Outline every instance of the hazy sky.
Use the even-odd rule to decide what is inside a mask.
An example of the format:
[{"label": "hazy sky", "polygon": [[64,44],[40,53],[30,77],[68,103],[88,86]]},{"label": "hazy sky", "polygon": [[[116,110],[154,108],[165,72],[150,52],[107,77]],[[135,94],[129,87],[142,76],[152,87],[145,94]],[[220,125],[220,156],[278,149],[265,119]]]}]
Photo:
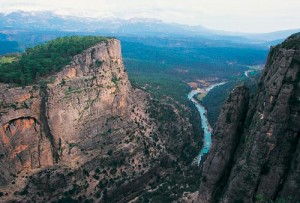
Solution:
[{"label": "hazy sky", "polygon": [[160,19],[166,22],[173,22],[191,25],[202,25],[209,28],[231,31],[252,32],[266,32],[285,29],[300,28],[300,0],[146,0],[55,0],[0,0],[0,12],[19,9],[28,11],[45,10],[54,11],[61,14],[67,14],[83,16],[98,17],[135,18],[135,17],[150,18],[155,18]]}]

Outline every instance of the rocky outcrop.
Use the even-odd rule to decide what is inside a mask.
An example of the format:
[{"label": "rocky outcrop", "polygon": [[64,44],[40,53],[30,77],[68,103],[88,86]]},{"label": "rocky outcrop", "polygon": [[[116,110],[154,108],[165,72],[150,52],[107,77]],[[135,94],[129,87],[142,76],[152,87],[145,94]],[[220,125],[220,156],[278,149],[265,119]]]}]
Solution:
[{"label": "rocky outcrop", "polygon": [[[0,132],[2,140],[2,148],[3,162],[13,164],[6,168],[12,168],[14,174],[27,169],[41,168],[52,165],[59,162],[69,165],[73,165],[81,159],[82,151],[87,150],[91,151],[96,148],[97,141],[95,137],[101,135],[106,129],[103,127],[108,118],[126,114],[128,110],[128,93],[130,90],[130,85],[122,63],[120,44],[117,40],[111,40],[96,45],[74,57],[71,63],[60,72],[50,78],[51,82],[47,84],[36,85],[23,88],[11,88],[7,85],[2,85],[0,94],[1,108],[1,125]],[[1,181],[2,186],[6,181]],[[0,180],[5,180],[4,176]]]},{"label": "rocky outcrop", "polygon": [[265,68],[260,79],[256,93],[250,102],[249,108],[245,109],[248,92],[243,93],[240,99],[232,100],[239,91],[236,89],[232,92],[229,99],[226,103],[218,120],[217,128],[214,132],[214,138],[212,150],[204,163],[203,170],[203,179],[201,184],[197,201],[200,202],[247,202],[284,200],[295,202],[300,200],[299,192],[300,188],[299,158],[300,114],[300,34],[295,34],[289,38],[283,43],[271,49]]},{"label": "rocky outcrop", "polygon": [[[140,164],[148,158],[138,152],[143,152],[137,139],[143,139],[146,146],[152,142],[149,135],[154,128],[152,121],[147,120],[146,105],[146,94],[137,90],[132,90],[122,61],[120,44],[118,40],[112,39],[100,43],[86,50],[81,54],[74,56],[70,64],[57,74],[47,78],[47,82],[41,81],[39,85],[24,87],[12,87],[2,84],[0,95],[1,104],[0,109],[1,114],[0,121],[0,145],[1,163],[0,186],[5,191],[17,184],[19,189],[26,181],[26,177],[35,171],[39,171],[48,167],[53,167],[60,171],[62,166],[71,171],[82,170],[81,166],[88,165],[99,158],[108,159],[118,153],[115,158],[125,159],[127,153],[135,164],[129,168],[131,172],[137,169],[136,174],[146,169],[148,164]],[[136,130],[142,121],[147,131],[143,132]],[[27,190],[31,187],[35,188],[35,184],[29,183]],[[153,152],[152,156],[156,156],[156,151],[150,147]],[[40,178],[49,176],[39,175]],[[88,171],[94,169],[88,167]],[[41,173],[51,173],[42,171]],[[124,171],[126,167],[122,167]]]},{"label": "rocky outcrop", "polygon": [[55,82],[47,86],[47,118],[56,149],[58,150],[59,161],[75,167],[77,162],[84,162],[86,151],[98,150],[98,145],[103,139],[101,135],[108,130],[107,121],[112,118],[115,119],[122,117],[130,116],[129,107],[130,103],[128,95],[131,88],[122,61],[120,44],[116,39],[105,43],[101,43],[88,49],[82,54],[75,56],[71,64],[55,76]]},{"label": "rocky outcrop", "polygon": [[[161,183],[163,177],[182,170],[188,162],[192,160],[197,144],[189,119],[190,109],[180,103],[168,104],[152,99],[149,94],[131,87],[122,60],[120,42],[115,39],[109,39],[98,44],[73,57],[69,65],[65,66],[61,71],[41,80],[38,84],[21,88],[8,85],[1,84],[0,95],[0,194],[4,194],[0,201],[33,202],[43,202],[60,200],[67,202],[89,200],[99,202],[122,202],[131,200]],[[184,157],[183,161],[179,165],[180,157]],[[185,116],[180,116],[181,111]]]}]

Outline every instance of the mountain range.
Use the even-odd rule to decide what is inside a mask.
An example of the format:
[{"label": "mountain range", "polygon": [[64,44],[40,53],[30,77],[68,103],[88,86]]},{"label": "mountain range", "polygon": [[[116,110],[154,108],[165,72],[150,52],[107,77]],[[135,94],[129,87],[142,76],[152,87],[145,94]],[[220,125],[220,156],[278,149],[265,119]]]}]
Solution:
[{"label": "mountain range", "polygon": [[214,30],[199,26],[191,26],[164,22],[156,19],[128,19],[104,18],[100,19],[56,14],[52,12],[33,12],[15,11],[0,14],[0,54],[6,54],[0,57],[0,202],[12,202],[103,203],[118,202],[147,203],[176,203],[298,203],[300,199],[300,32],[285,38],[296,30],[287,30],[268,33],[239,33]]},{"label": "mountain range", "polygon": [[0,29],[2,32],[13,29],[14,30],[29,30],[52,31],[50,30],[73,32],[82,32],[97,33],[106,35],[129,36],[175,36],[198,37],[203,37],[216,40],[221,39],[241,43],[263,43],[270,42],[273,44],[281,41],[293,33],[300,31],[300,29],[278,31],[269,33],[247,33],[231,32],[209,29],[202,26],[191,26],[173,23],[166,23],[160,20],[154,19],[139,18],[127,19],[129,20],[114,18],[101,18],[103,19],[82,17],[66,15],[59,15],[49,11],[42,11],[28,12],[19,10],[6,13],[0,13]]}]

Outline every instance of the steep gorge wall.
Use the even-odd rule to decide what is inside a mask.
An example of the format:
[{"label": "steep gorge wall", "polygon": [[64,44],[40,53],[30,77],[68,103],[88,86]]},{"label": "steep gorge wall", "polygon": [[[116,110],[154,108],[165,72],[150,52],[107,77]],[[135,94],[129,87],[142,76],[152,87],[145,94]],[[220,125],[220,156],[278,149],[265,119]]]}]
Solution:
[{"label": "steep gorge wall", "polygon": [[[115,39],[110,39],[94,46],[73,57],[71,63],[55,74],[41,80],[39,84],[22,88],[0,84],[0,194],[6,194],[0,197],[0,201],[33,202],[42,202],[53,201],[65,198],[70,202],[70,198],[80,201],[87,199],[92,199],[97,202],[129,201],[142,193],[151,192],[151,188],[161,183],[164,177],[176,172],[180,172],[179,168],[183,169],[193,157],[192,152],[196,152],[197,141],[193,132],[193,127],[189,121],[190,109],[181,104],[173,103],[166,103],[154,99],[148,94],[138,89],[131,88],[122,60],[120,42]],[[166,118],[166,112],[172,118]]]},{"label": "steep gorge wall", "polygon": [[215,131],[213,137],[213,144],[210,150],[209,155],[205,161],[202,171],[203,180],[199,190],[200,192],[198,199],[199,202],[213,202],[217,200],[218,196],[227,180],[231,168],[234,161],[234,157],[242,137],[244,123],[249,101],[249,90],[243,85],[237,87],[233,90],[225,104],[223,105]]},{"label": "steep gorge wall", "polygon": [[[122,140],[125,135],[124,131],[132,120],[131,116],[145,116],[141,108],[141,115],[132,114],[133,102],[130,96],[138,93],[132,90],[122,61],[120,44],[118,40],[113,39],[98,44],[86,50],[81,54],[74,56],[72,62],[57,74],[47,79],[51,82],[47,84],[42,82],[38,85],[23,87],[11,87],[5,84],[1,84],[0,95],[0,159],[1,165],[0,186],[5,186],[11,183],[15,184],[16,175],[27,175],[34,171],[56,165],[64,165],[68,167],[75,168],[93,159],[96,155],[105,154],[110,150],[114,149],[113,144]],[[109,133],[113,134],[114,128],[118,129],[117,134],[123,134],[111,139],[109,144],[105,143],[109,140],[102,137]],[[141,94],[140,99],[145,98],[145,94]],[[123,119],[129,119],[125,122],[119,121]]]},{"label": "steep gorge wall", "polygon": [[108,119],[121,116],[125,117],[130,115],[129,108],[130,103],[128,94],[131,89],[125,69],[122,61],[120,43],[116,39],[105,43],[102,43],[88,49],[82,54],[75,56],[71,64],[55,76],[56,79],[54,83],[48,85],[47,114],[48,122],[51,129],[56,147],[59,151],[59,158],[61,162],[74,165],[78,162],[82,162],[86,154],[81,151],[92,151],[98,149],[97,143],[101,138],[100,134],[105,133],[106,128],[105,124]]},{"label": "steep gorge wall", "polygon": [[2,186],[7,185],[12,178],[12,174],[15,174],[20,171],[25,170],[31,170],[36,168],[49,166],[53,165],[53,159],[51,145],[49,141],[45,136],[43,132],[40,116],[40,112],[41,100],[38,87],[10,88],[6,85],[1,85],[0,102],[1,100],[0,133],[1,138],[0,147],[0,152],[1,156],[0,160],[1,164],[0,185]]},{"label": "steep gorge wall", "polygon": [[[62,71],[55,76],[56,80],[53,84],[29,86],[24,88],[11,88],[7,85],[2,84],[0,96],[1,106],[1,126],[0,130],[2,141],[2,158],[16,159],[12,163],[18,167],[7,167],[19,171],[25,168],[32,169],[49,165],[53,165],[53,160],[57,161],[63,157],[58,158],[58,148],[67,141],[60,141],[62,136],[66,139],[71,136],[78,136],[78,130],[74,129],[76,119],[80,116],[84,117],[84,111],[91,111],[91,107],[98,111],[94,103],[107,103],[105,108],[110,108],[108,114],[114,109],[118,108],[117,104],[113,107],[112,102],[116,103],[122,101],[122,105],[126,105],[127,85],[127,75],[124,76],[119,41],[112,40],[108,42],[99,44],[87,50],[82,54],[75,56],[70,66],[65,67]],[[104,99],[100,98],[96,98],[93,104],[88,104],[93,100],[92,96],[97,97],[100,92]],[[113,76],[119,81],[118,90],[112,80]],[[46,157],[49,157],[47,163],[42,163]],[[40,154],[41,150],[49,155]],[[9,159],[2,162],[11,163]],[[99,112],[103,111],[105,105],[100,109]],[[40,149],[48,145],[46,150]],[[97,67],[94,63],[99,63]],[[82,119],[83,124],[86,121]],[[72,119],[68,118],[69,114]],[[81,101],[82,105],[78,105]],[[43,157],[41,161],[39,157]],[[70,142],[73,140],[66,140]],[[112,71],[109,70],[113,67]]]},{"label": "steep gorge wall", "polygon": [[[203,179],[201,183],[197,202],[253,202],[261,200],[277,200],[281,198],[293,202],[300,200],[300,179],[299,160],[300,114],[300,34],[295,34],[289,38],[283,43],[271,49],[266,65],[259,82],[257,92],[251,100],[247,112],[247,116],[244,112],[245,105],[241,105],[248,93],[242,93],[242,91],[237,89],[233,91],[223,108],[214,133],[212,150],[204,163],[203,170]],[[230,100],[237,94],[243,94],[242,99]],[[239,124],[243,125],[242,130],[230,127]],[[231,110],[232,111],[230,122],[226,118]],[[244,122],[240,123],[235,119],[240,117]],[[233,112],[232,107],[238,108]]]}]

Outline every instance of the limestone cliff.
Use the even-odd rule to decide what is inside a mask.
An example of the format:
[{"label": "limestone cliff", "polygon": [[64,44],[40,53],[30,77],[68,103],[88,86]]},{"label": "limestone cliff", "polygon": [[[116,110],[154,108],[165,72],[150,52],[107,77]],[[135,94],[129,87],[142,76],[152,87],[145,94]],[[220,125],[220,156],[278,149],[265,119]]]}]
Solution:
[{"label": "limestone cliff", "polygon": [[240,87],[236,88],[231,94],[223,108],[217,123],[217,127],[213,136],[213,144],[212,149],[204,163],[203,169],[202,180],[198,196],[196,202],[254,202],[275,201],[284,200],[290,202],[295,202],[300,200],[300,176],[299,153],[300,147],[299,143],[300,133],[300,104],[299,100],[300,90],[300,34],[295,34],[290,37],[283,43],[271,49],[265,68],[258,84],[257,91],[251,101],[247,109],[248,92],[244,88]]},{"label": "limestone cliff", "polygon": [[[191,153],[197,144],[194,139],[193,130],[188,118],[179,117],[178,107],[153,100],[150,95],[138,89],[131,88],[122,60],[120,42],[115,39],[109,39],[94,46],[73,57],[69,65],[65,66],[61,71],[41,80],[38,84],[25,87],[16,87],[6,84],[0,84],[0,193],[5,195],[0,197],[0,201],[43,202],[60,200],[69,201],[81,201],[85,200],[107,202],[128,201],[150,189],[149,184],[153,186],[160,183],[162,177],[172,174],[175,169],[185,167],[181,162],[177,168],[173,167],[180,156],[185,156],[184,162],[193,157]],[[170,123],[160,119],[165,117],[164,112],[168,112]],[[184,113],[188,114],[190,110],[183,106]]]},{"label": "limestone cliff", "polygon": [[[138,123],[143,122],[149,128],[148,132],[144,132],[143,139],[148,139],[152,124],[149,120],[144,120],[147,115],[145,111],[145,104],[132,101],[137,93],[140,99],[145,99],[147,95],[137,90],[132,90],[122,61],[120,45],[119,40],[109,40],[98,44],[86,50],[81,54],[74,56],[70,64],[57,74],[50,77],[47,84],[43,82],[33,86],[12,88],[8,85],[1,85],[0,96],[1,105],[0,130],[1,140],[0,144],[1,162],[0,186],[10,186],[23,181],[18,177],[30,174],[35,170],[39,170],[51,166],[64,166],[71,170],[83,165],[101,155],[103,159],[121,151],[122,156],[127,156],[123,153],[131,153],[139,148],[139,144],[135,142],[126,142],[129,134],[133,133],[131,140],[141,136],[141,132],[135,131]],[[142,161],[140,155],[131,155],[132,160],[138,165]],[[136,113],[132,113],[133,108],[140,109]],[[135,122],[137,116],[139,120]],[[122,122],[123,118],[127,122]]]}]

